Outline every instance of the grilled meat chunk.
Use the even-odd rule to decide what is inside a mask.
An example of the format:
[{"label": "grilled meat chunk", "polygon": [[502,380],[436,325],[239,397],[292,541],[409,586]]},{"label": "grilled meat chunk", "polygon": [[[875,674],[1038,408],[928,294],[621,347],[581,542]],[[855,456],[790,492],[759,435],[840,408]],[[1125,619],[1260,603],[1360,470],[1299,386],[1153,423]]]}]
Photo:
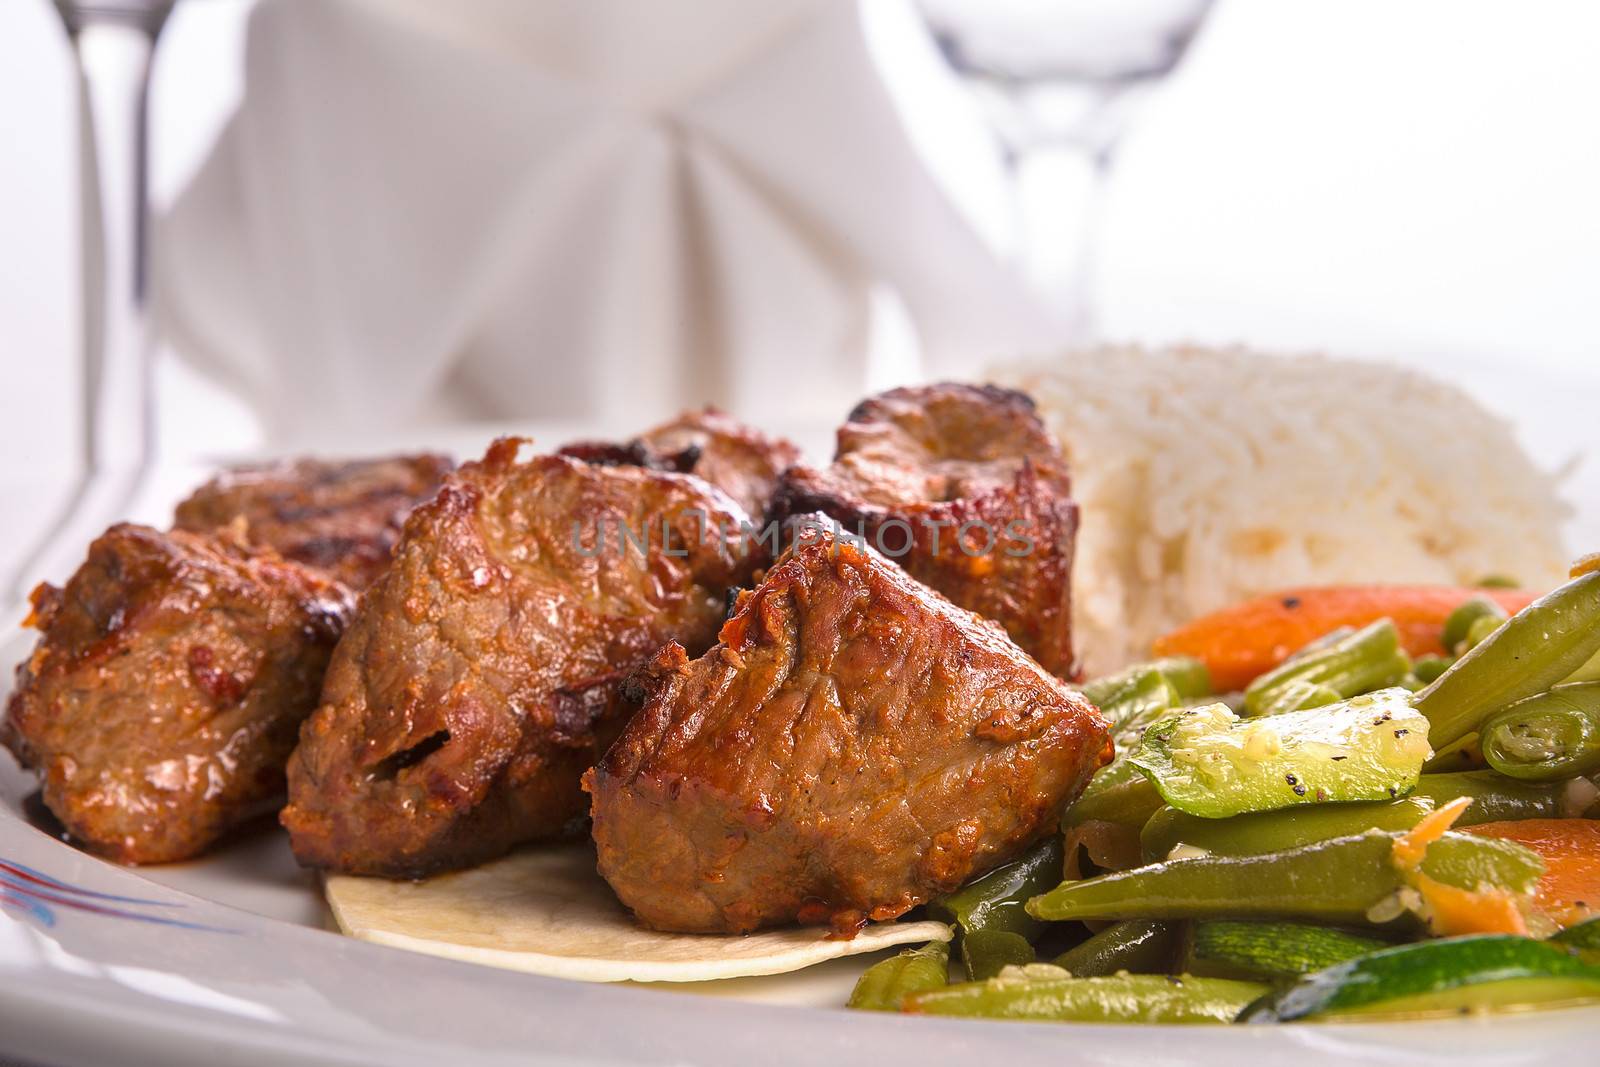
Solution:
[{"label": "grilled meat chunk", "polygon": [[578,779],[615,738],[633,709],[620,695],[624,677],[670,640],[700,650],[714,642],[729,587],[747,582],[755,563],[737,526],[748,518],[733,500],[696,477],[629,467],[596,466],[558,455],[517,462],[518,440],[506,438],[450,478],[434,500],[411,513],[389,571],[370,588],[329,669],[321,707],[306,724],[289,769],[290,803],[281,815],[297,857],[307,866],[408,878],[488,860],[521,842],[564,837],[581,830],[586,807]]},{"label": "grilled meat chunk", "polygon": [[45,584],[34,591],[30,623],[42,632],[34,653],[17,668],[17,683],[0,726],[0,738],[24,766],[39,771],[44,802],[68,830],[91,850],[124,863],[157,863],[194,857],[239,823],[278,807],[284,792],[284,768],[302,721],[316,706],[327,662],[354,604],[353,593],[321,573],[220,537],[118,524],[92,543],[86,561],[61,590]]},{"label": "grilled meat chunk", "polygon": [[822,511],[956,603],[1000,623],[1023,650],[1059,676],[1071,679],[1077,674],[1071,639],[1070,575],[1078,517],[1062,451],[1035,414],[1033,401],[1023,393],[997,387],[949,383],[893,390],[861,402],[838,432],[835,460],[830,467],[793,466],[782,476],[774,504],[776,518],[789,519],[814,511]]},{"label": "grilled meat chunk", "polygon": [[943,599],[870,550],[815,530],[741,598],[717,645],[696,660],[677,644],[663,649],[635,681],[646,694],[642,708],[587,779],[601,875],[646,926],[689,932],[742,932],[799,920],[851,931],[867,920],[890,919],[1016,856],[1055,826],[1061,811],[1112,753],[1105,722],[1088,703],[1019,650],[997,626]]},{"label": "grilled meat chunk", "polygon": [[366,588],[387,566],[405,516],[416,505],[430,498],[453,465],[447,458],[433,453],[362,460],[336,461],[305,459],[228,470],[203,486],[176,508],[175,527],[195,531],[217,530],[243,520],[246,540],[274,548],[286,558],[322,569],[358,591]]},{"label": "grilled meat chunk", "polygon": [[711,406],[698,411],[686,412],[626,443],[576,442],[561,449],[561,453],[593,463],[630,465],[695,474],[724,491],[745,509],[757,524],[763,522],[780,474],[801,457],[798,447],[785,439],[768,436]]}]

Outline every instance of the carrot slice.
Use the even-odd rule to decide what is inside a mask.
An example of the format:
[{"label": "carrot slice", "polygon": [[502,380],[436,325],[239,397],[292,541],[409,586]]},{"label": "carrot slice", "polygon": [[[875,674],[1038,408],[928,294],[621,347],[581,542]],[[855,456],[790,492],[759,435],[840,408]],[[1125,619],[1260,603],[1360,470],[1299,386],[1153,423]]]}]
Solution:
[{"label": "carrot slice", "polygon": [[1440,839],[1454,824],[1471,803],[1471,797],[1462,796],[1453,800],[1427,815],[1410,830],[1400,835],[1394,842],[1393,855],[1396,866],[1402,870],[1413,871],[1418,869],[1426,854],[1428,846]]},{"label": "carrot slice", "polygon": [[1465,832],[1509,840],[1533,850],[1544,860],[1545,870],[1536,892],[1535,905],[1553,920],[1566,926],[1600,914],[1600,820],[1576,819],[1537,819],[1486,823],[1466,828]]},{"label": "carrot slice", "polygon": [[1490,596],[1511,614],[1521,610],[1539,594],[1523,590],[1473,589],[1439,586],[1350,585],[1296,588],[1247,601],[1197,619],[1155,641],[1154,650],[1157,656],[1188,655],[1206,662],[1217,691],[1239,689],[1278,664],[1302,646],[1342,626],[1360,627],[1384,617],[1392,619],[1398,629],[1402,646],[1410,655],[1443,654],[1440,634],[1450,613],[1472,596]]},{"label": "carrot slice", "polygon": [[1427,907],[1429,929],[1434,936],[1447,937],[1474,934],[1508,934],[1526,936],[1529,931],[1516,896],[1502,890],[1469,890],[1441,883],[1419,872],[1414,875],[1415,885]]}]

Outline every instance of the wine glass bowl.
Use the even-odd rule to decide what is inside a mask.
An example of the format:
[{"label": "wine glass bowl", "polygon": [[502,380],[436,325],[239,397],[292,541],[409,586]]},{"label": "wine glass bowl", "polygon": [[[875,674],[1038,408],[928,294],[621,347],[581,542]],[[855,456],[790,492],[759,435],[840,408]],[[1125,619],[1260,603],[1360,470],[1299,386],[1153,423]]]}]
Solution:
[{"label": "wine glass bowl", "polygon": [[[1094,328],[1087,294],[1097,218],[1117,147],[1141,99],[1181,63],[1212,5],[1212,0],[918,0],[924,19],[947,64],[973,91],[994,133],[1013,180],[1021,272],[1048,298],[1071,338],[1085,341]],[[1077,213],[1061,210],[1070,184],[1062,179],[1062,155],[1077,156],[1083,170]]]}]

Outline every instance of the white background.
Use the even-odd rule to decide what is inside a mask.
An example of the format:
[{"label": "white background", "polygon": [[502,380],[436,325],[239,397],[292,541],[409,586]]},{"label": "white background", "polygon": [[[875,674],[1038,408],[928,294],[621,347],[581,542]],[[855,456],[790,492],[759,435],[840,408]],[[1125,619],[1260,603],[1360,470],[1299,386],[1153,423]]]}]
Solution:
[{"label": "white background", "polygon": [[[1108,335],[1150,341],[1189,339],[1398,359],[1457,377],[1518,420],[1538,458],[1550,466],[1583,449],[1600,451],[1600,6],[1585,0],[1222,0],[1185,67],[1143,117],[1125,148],[1104,227],[1099,306]],[[77,211],[73,73],[67,43],[46,0],[0,1],[0,491],[51,483],[72,469],[77,355]],[[249,0],[182,2],[163,42],[153,99],[156,200],[166,201],[197,163],[239,92],[241,37]],[[255,435],[247,409],[169,359],[162,361],[163,447],[170,456],[248,447]],[[1600,489],[1593,460],[1573,484],[1575,493]],[[32,517],[14,512],[0,531],[0,546]],[[1545,406],[1550,373],[1564,381],[1562,403]]]}]

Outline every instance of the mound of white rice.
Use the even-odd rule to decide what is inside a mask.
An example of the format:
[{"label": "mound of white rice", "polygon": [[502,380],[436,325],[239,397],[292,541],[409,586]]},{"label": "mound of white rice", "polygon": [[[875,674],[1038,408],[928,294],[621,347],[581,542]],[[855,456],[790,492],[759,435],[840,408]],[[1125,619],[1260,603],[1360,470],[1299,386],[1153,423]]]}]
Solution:
[{"label": "mound of white rice", "polygon": [[1548,588],[1563,579],[1565,561],[1557,527],[1566,515],[1553,477],[1537,469],[1515,442],[1510,427],[1452,385],[1394,367],[1308,356],[1280,358],[1242,350],[1115,348],[1073,354],[1045,363],[1005,368],[995,378],[1030,392],[1068,452],[1082,520],[1075,571],[1075,640],[1092,675],[1145,656],[1154,637],[1194,617],[1250,596],[1293,585],[1359,582],[1471,584],[1488,575],[1507,575],[1532,588]]}]

